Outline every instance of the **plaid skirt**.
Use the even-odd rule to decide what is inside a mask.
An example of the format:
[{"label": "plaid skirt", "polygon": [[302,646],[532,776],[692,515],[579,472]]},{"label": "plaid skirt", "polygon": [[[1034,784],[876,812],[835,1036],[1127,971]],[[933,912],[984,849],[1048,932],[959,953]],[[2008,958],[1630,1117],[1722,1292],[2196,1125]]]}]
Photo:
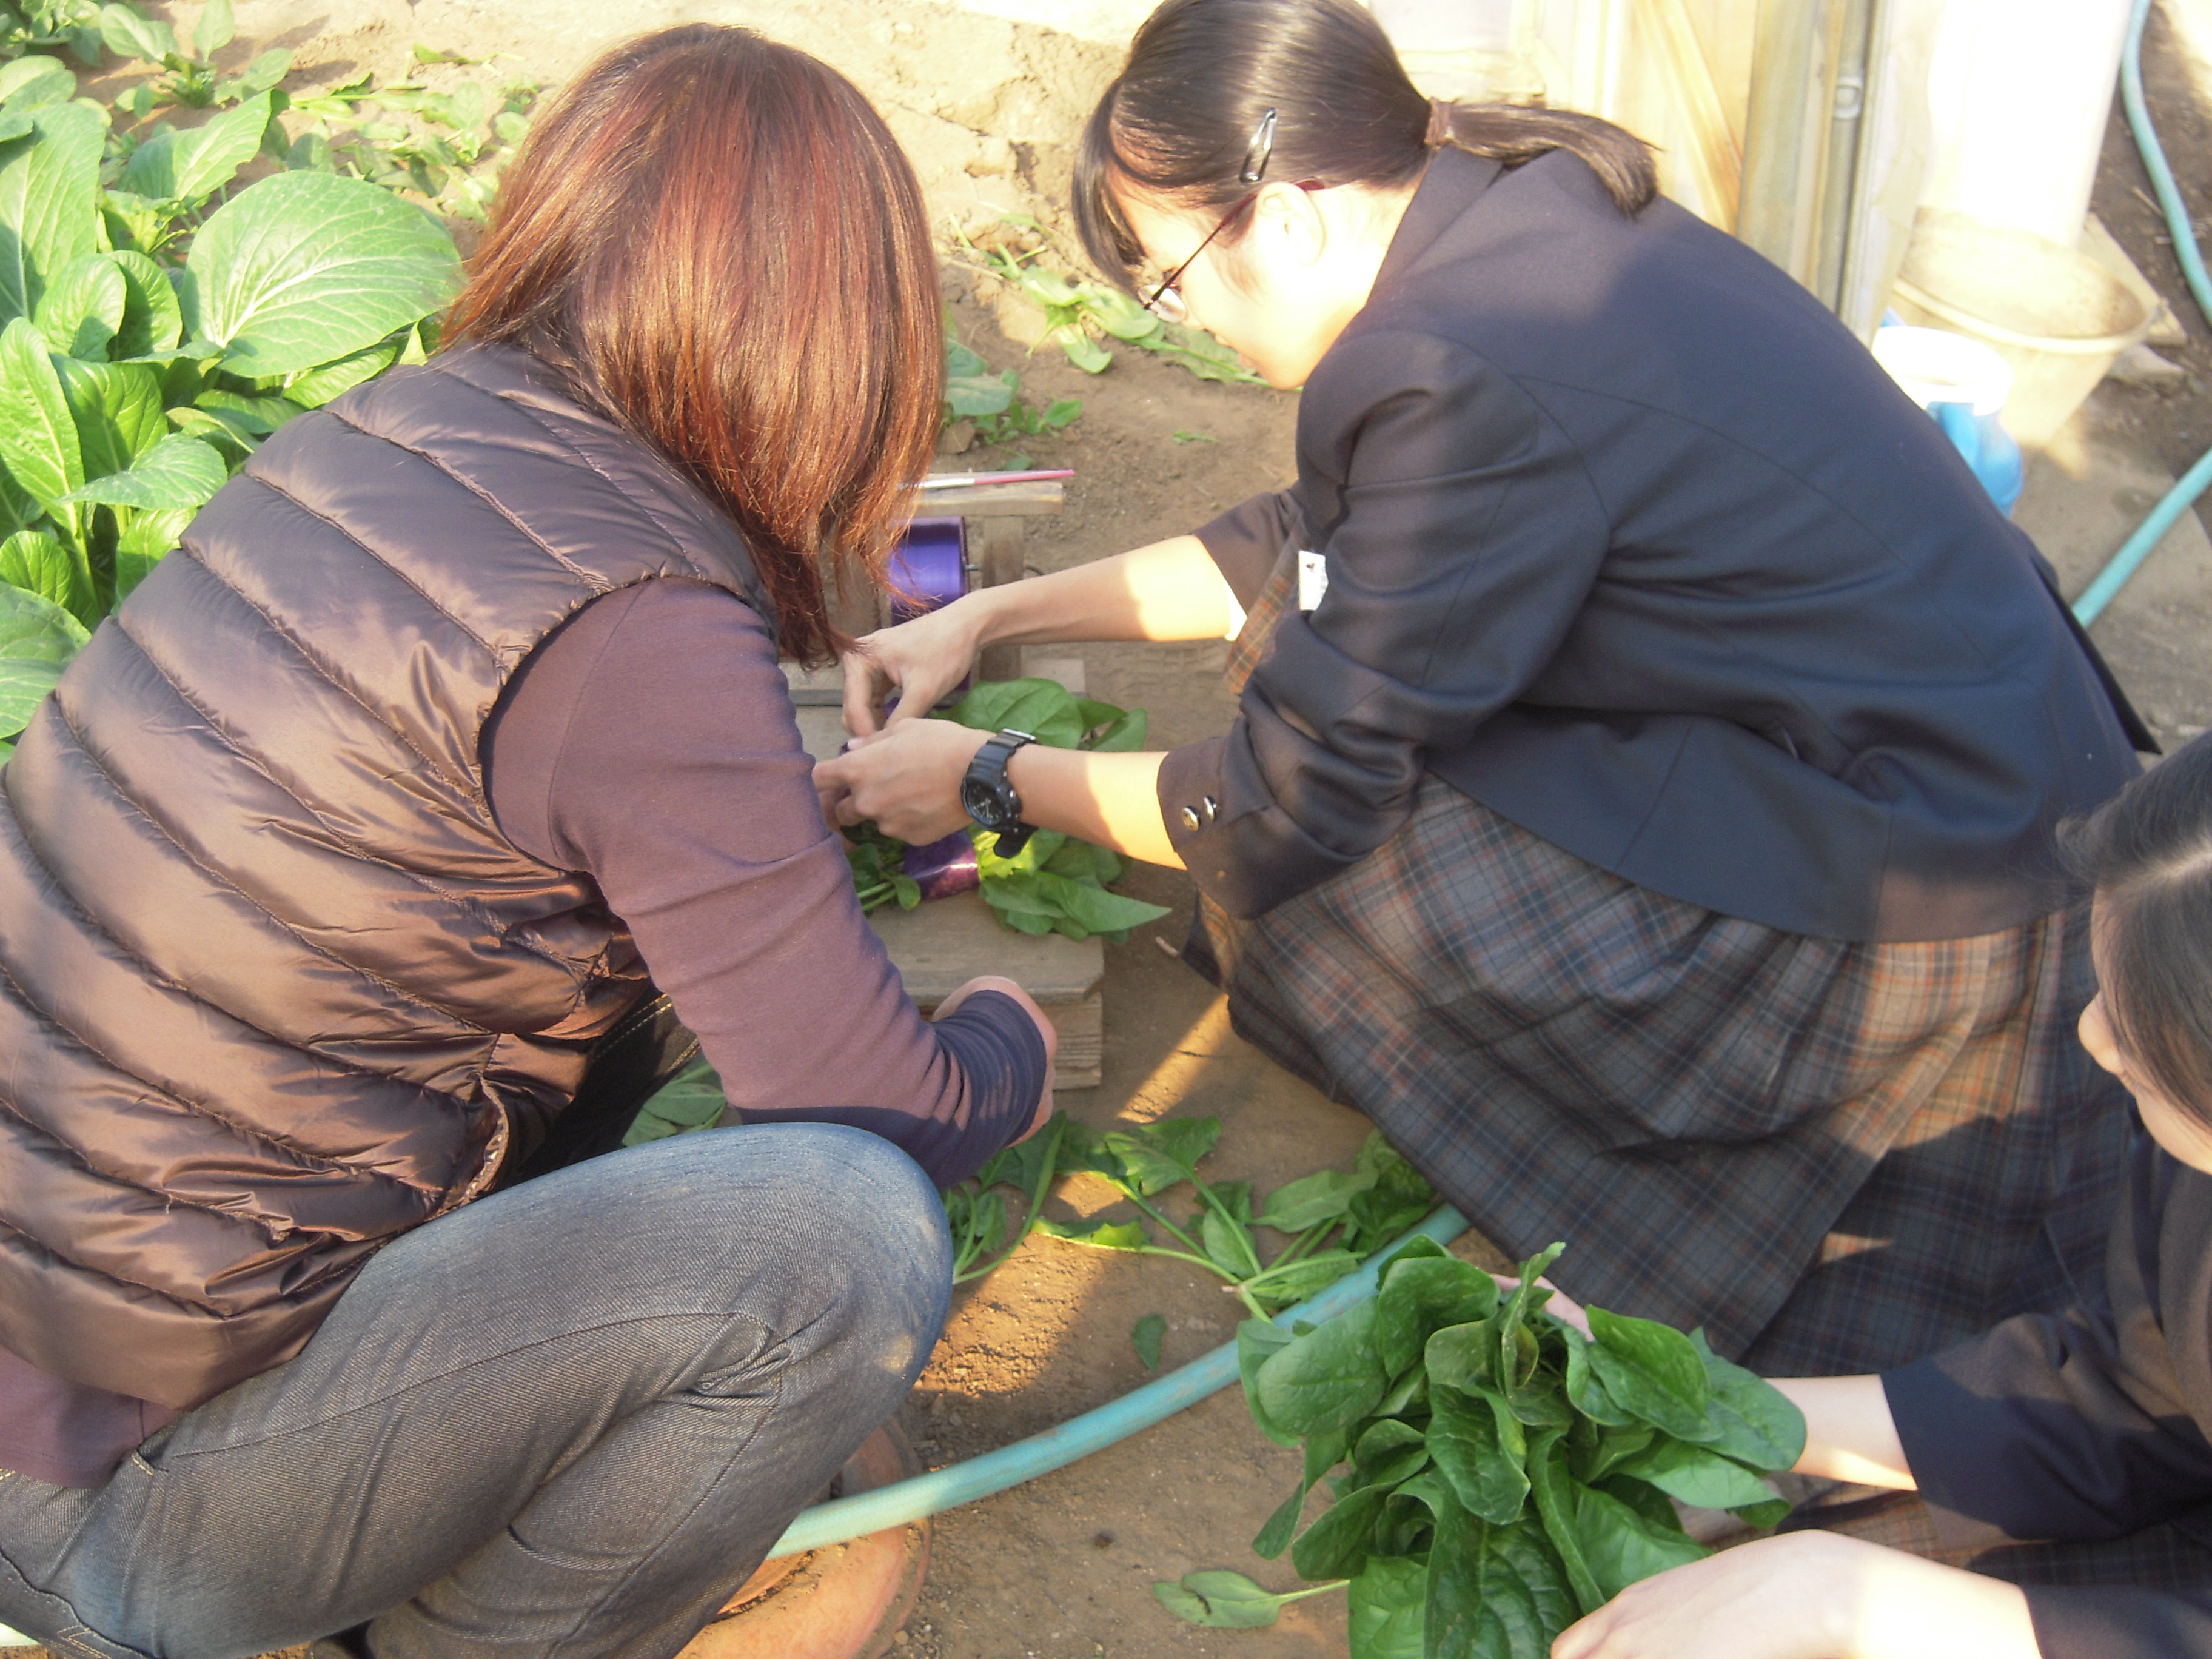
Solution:
[{"label": "plaid skirt", "polygon": [[[2074,1024],[2094,988],[2084,908],[1977,939],[1874,945],[1806,937],[1709,911],[1632,884],[1540,840],[1431,776],[1408,823],[1376,854],[1254,921],[1241,922],[1201,896],[1185,959],[1225,990],[1237,1030],[1315,1087],[1362,1111],[1484,1234],[1516,1258],[1566,1240],[1554,1279],[1578,1300],[1706,1332],[1715,1348],[1771,1376],[1866,1372],[1927,1354],[2017,1311],[2060,1307],[2097,1282],[2130,1126],[2125,1095],[2080,1048]],[[1238,690],[1295,591],[1286,561],[1240,633],[1228,672]]]}]

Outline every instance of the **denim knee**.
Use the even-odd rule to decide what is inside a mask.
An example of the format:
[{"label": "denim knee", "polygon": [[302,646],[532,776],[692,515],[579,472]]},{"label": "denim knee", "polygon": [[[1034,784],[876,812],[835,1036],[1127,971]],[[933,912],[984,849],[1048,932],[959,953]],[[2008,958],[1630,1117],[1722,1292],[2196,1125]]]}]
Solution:
[{"label": "denim knee", "polygon": [[752,1152],[769,1146],[779,1171],[805,1193],[805,1261],[794,1266],[823,1288],[825,1300],[836,1310],[832,1321],[894,1391],[886,1410],[912,1385],[941,1330],[950,1300],[952,1249],[941,1197],[914,1160],[885,1139],[863,1130],[829,1124],[761,1125],[735,1132],[756,1138]]}]

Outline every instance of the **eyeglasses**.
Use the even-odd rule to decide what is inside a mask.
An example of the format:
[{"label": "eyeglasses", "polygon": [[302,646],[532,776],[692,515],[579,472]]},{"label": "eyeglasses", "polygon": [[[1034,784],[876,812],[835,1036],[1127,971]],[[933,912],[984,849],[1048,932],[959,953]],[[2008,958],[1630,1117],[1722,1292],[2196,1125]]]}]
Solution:
[{"label": "eyeglasses", "polygon": [[[1183,275],[1213,241],[1255,202],[1261,192],[1256,188],[1240,198],[1221,216],[1193,252],[1166,275],[1148,297],[1140,300],[1146,310],[1168,322],[1180,324],[1188,320],[1188,310],[1178,286]],[[1262,181],[1271,157],[1277,125],[1277,111],[1272,108],[1266,111],[1247,149],[1238,176],[1240,183],[1255,186]],[[1326,187],[1319,179],[1302,181],[1294,187],[1310,191]]]}]

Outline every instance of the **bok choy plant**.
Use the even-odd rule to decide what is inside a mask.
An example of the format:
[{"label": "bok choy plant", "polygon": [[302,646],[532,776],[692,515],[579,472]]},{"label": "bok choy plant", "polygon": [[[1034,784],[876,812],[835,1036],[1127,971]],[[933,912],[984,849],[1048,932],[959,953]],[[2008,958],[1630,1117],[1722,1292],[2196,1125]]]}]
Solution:
[{"label": "bok choy plant", "polygon": [[[421,362],[435,343],[434,319],[459,286],[460,264],[451,234],[418,200],[452,181],[355,131],[349,163],[321,136],[333,114],[355,115],[371,95],[446,126],[453,160],[483,157],[485,95],[356,85],[293,100],[280,88],[290,56],[264,52],[235,76],[217,73],[213,59],[233,37],[230,0],[208,0],[188,40],[129,5],[70,0],[0,0],[0,759],[97,623],[126,598],[235,467],[279,426],[400,362]],[[79,98],[76,72],[40,47],[62,47],[86,64],[106,53],[147,66],[108,110]],[[489,118],[495,140],[520,138],[527,91],[510,88],[508,106]],[[188,128],[151,118],[161,106],[214,112]],[[483,186],[431,204],[466,216],[490,188]]]}]

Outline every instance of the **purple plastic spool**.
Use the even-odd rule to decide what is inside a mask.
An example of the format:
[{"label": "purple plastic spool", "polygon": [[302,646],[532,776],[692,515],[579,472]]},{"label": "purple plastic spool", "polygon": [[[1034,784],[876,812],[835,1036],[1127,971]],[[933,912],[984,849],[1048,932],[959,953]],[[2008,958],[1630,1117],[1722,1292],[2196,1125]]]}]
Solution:
[{"label": "purple plastic spool", "polygon": [[892,556],[889,569],[892,623],[903,623],[964,595],[967,586],[963,519],[954,517],[915,519]]},{"label": "purple plastic spool", "polygon": [[980,884],[978,853],[969,833],[964,828],[927,846],[909,846],[904,855],[903,872],[920,884],[925,900],[933,900],[976,890]]}]

